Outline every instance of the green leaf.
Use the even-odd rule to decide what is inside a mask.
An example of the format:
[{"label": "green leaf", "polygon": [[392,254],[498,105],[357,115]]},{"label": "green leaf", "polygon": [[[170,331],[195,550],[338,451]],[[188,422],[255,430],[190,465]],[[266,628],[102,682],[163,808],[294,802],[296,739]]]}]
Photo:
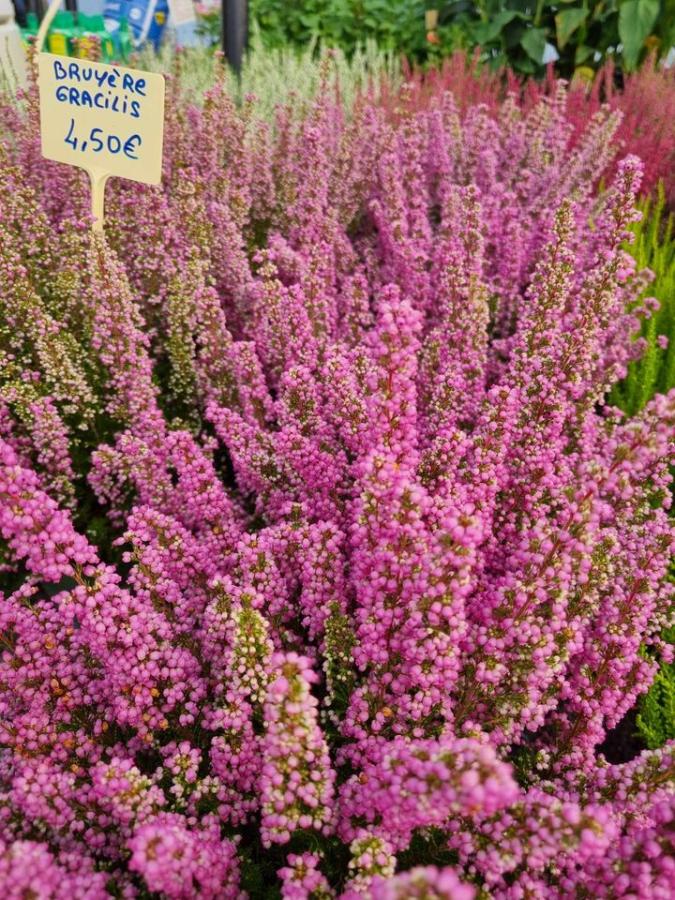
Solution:
[{"label": "green leaf", "polygon": [[575,54],[575,66],[582,65],[594,52],[593,48],[585,44],[581,44],[576,47]]},{"label": "green leaf", "polygon": [[580,8],[570,8],[560,12],[555,16],[556,30],[558,49],[562,49],[576,29],[583,23],[587,16],[587,10]]},{"label": "green leaf", "polygon": [[531,28],[524,33],[521,39],[520,44],[527,54],[535,63],[540,64],[542,63],[546,42],[546,33],[544,29],[536,28]]},{"label": "green leaf", "polygon": [[492,17],[487,23],[479,23],[471,27],[472,34],[477,43],[482,44],[488,43],[496,39],[505,26],[518,17],[522,18],[522,14],[514,10],[505,10]]},{"label": "green leaf", "polygon": [[620,5],[619,16],[619,35],[623,48],[623,59],[625,68],[632,71],[636,66],[644,43],[658,17],[660,5],[658,0],[628,0]]},{"label": "green leaf", "polygon": [[319,25],[319,16],[313,13],[304,13],[299,16],[299,20],[303,26],[311,30],[316,29]]},{"label": "green leaf", "polygon": [[516,70],[519,74],[534,75],[537,71],[537,66],[529,57],[524,57],[514,63]]}]

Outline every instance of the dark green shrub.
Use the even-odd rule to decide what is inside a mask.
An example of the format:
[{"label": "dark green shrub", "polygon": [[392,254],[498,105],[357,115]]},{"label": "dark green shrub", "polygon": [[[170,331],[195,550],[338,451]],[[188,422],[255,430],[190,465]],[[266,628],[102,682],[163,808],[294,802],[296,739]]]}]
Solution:
[{"label": "dark green shrub", "polygon": [[[667,52],[675,36],[675,5],[665,0],[602,0],[592,3],[587,0],[560,0],[556,4],[537,0],[379,0],[304,0],[300,4],[283,0],[251,0],[251,17],[257,22],[268,45],[301,44],[317,38],[326,44],[340,47],[348,52],[367,39],[374,39],[384,48],[398,50],[413,61],[425,62],[459,48],[482,47],[486,61],[497,67],[507,65],[522,74],[542,74],[547,62],[555,60],[561,74],[568,76],[581,67],[597,68],[608,57],[613,57],[624,71],[633,71],[649,51]],[[425,12],[436,9],[438,24],[430,36],[425,25]]]}]

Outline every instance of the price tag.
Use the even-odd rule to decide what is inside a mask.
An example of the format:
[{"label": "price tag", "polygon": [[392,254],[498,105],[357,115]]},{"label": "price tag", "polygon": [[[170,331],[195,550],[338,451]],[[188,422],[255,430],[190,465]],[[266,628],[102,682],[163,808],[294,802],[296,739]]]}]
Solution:
[{"label": "price tag", "polygon": [[[108,177],[115,176],[149,184],[159,184],[161,179],[163,137],[165,81],[161,74],[130,69],[87,60],[73,58],[39,52],[37,56],[42,154],[45,158],[83,168],[89,173],[92,186],[92,208],[95,230],[102,230],[104,189]],[[42,24],[44,28],[50,13],[55,14],[61,0],[54,0]]]}]

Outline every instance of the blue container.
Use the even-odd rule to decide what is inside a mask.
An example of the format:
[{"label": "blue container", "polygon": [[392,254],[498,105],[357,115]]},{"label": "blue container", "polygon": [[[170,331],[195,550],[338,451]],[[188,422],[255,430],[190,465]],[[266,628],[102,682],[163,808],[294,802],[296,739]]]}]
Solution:
[{"label": "blue container", "polygon": [[106,28],[114,37],[120,26],[122,19],[127,20],[134,45],[137,49],[149,42],[158,50],[168,20],[169,12],[167,0],[106,0],[103,11]]}]

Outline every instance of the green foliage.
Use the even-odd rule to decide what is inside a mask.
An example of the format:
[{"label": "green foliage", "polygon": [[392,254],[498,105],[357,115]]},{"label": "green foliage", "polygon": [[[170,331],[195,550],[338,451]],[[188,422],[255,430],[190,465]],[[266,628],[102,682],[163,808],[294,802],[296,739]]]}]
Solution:
[{"label": "green foliage", "polygon": [[296,5],[274,0],[251,0],[251,12],[261,29],[266,46],[281,47],[288,43],[307,44],[318,35],[326,44],[350,51],[360,42],[369,37],[374,38],[384,47],[396,48],[398,33],[409,33],[409,20],[421,11],[421,3],[406,3],[399,0],[366,0],[360,3],[349,0],[304,0]]},{"label": "green foliage", "polygon": [[[558,0],[555,4],[536,0],[421,0],[304,0],[296,5],[283,0],[251,0],[251,14],[259,26],[266,46],[302,45],[317,39],[327,46],[339,47],[349,54],[365,39],[374,39],[380,47],[405,54],[411,61],[424,62],[453,51],[479,45],[487,62],[496,67],[508,65],[520,74],[543,74],[545,62],[558,58],[557,67],[561,74],[569,77],[579,67],[597,67],[610,55],[626,71],[633,71],[649,51],[667,52],[675,37],[675,5],[669,0],[603,0],[591,3],[586,0]],[[426,30],[425,11],[437,11],[438,23],[430,40]]]},{"label": "green foliage", "polygon": [[[649,691],[642,700],[640,713],[637,718],[637,723],[640,734],[650,749],[656,749],[664,745],[666,741],[675,739],[675,665],[665,663],[659,670]],[[670,642],[675,644],[675,629],[670,629]]]},{"label": "green foliage", "polygon": [[468,32],[473,42],[481,46],[485,59],[495,66],[509,66],[521,74],[542,74],[546,62],[555,60],[559,74],[569,77],[580,67],[598,67],[611,55],[624,71],[633,71],[650,51],[667,52],[675,36],[670,0],[607,0],[591,3],[586,0],[560,0],[551,4],[540,0],[482,0],[474,4],[444,3],[441,17],[462,25]]},{"label": "green foliage", "polygon": [[[672,215],[666,215],[663,189],[660,185],[656,200],[645,199],[639,204],[644,218],[633,226],[635,242],[627,248],[636,260],[638,269],[649,268],[654,274],[654,279],[643,294],[659,299],[660,309],[645,322],[641,335],[647,342],[647,349],[641,359],[631,364],[627,378],[613,389],[609,400],[632,415],[640,411],[655,393],[668,391],[675,386],[675,224]],[[639,734],[650,749],[660,748],[667,740],[675,739],[675,665],[663,662],[649,691],[641,700],[637,723]],[[675,626],[664,629],[663,640],[675,645]],[[670,339],[666,348],[660,347],[658,340],[660,334]]]},{"label": "green foliage", "polygon": [[[428,42],[425,24],[425,9],[435,5],[419,0],[303,0],[299,3],[289,3],[284,0],[250,0],[251,15],[261,30],[265,44],[270,47],[281,47],[291,44],[301,45],[317,39],[327,46],[341,48],[349,55],[365,41],[374,40],[379,47],[419,61],[470,46],[471,40],[462,23],[453,21],[444,15],[436,34],[438,44]],[[463,2],[460,6],[472,6]]]},{"label": "green foliage", "polygon": [[631,70],[636,67],[645,41],[650,34],[659,14],[661,4],[656,0],[627,0],[620,5],[618,27],[619,35],[623,48],[623,58],[624,68]]},{"label": "green foliage", "polygon": [[[663,662],[647,694],[642,697],[640,704],[640,710],[636,720],[639,734],[650,749],[659,749],[669,740],[675,739],[675,664]],[[675,623],[665,628],[662,637],[665,643],[675,645]],[[675,560],[671,566],[670,580],[675,586]]]},{"label": "green foliage", "polygon": [[[626,247],[636,260],[638,270],[648,268],[654,275],[654,279],[644,292],[644,296],[655,296],[660,304],[660,309],[643,324],[642,336],[647,342],[647,350],[641,358],[630,365],[627,378],[613,389],[610,401],[632,415],[641,410],[656,392],[664,393],[675,386],[675,236],[673,215],[666,215],[664,192],[661,185],[656,200],[644,199],[640,204],[643,219],[634,225],[635,243]],[[662,347],[659,342],[660,335],[668,338],[668,346]]]}]

